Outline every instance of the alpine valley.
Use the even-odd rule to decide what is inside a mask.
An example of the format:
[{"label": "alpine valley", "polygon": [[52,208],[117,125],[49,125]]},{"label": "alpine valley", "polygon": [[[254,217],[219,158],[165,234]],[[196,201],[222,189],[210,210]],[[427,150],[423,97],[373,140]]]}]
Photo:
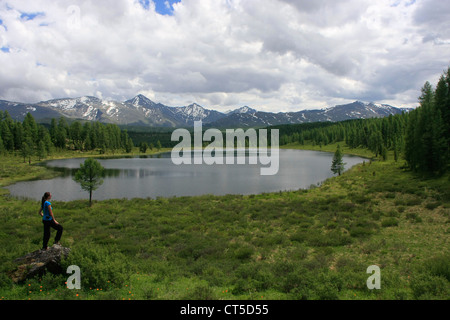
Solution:
[{"label": "alpine valley", "polygon": [[64,117],[75,120],[98,121],[104,123],[112,123],[120,125],[127,125],[151,127],[192,127],[195,121],[202,121],[204,126],[218,128],[257,127],[263,127],[284,124],[291,124],[328,121],[334,122],[352,119],[362,119],[388,116],[402,113],[408,109],[394,107],[386,104],[366,103],[358,101],[351,103],[322,109],[275,113],[258,111],[246,106],[226,113],[207,109],[195,103],[187,106],[179,107],[172,107],[154,102],[142,95],[138,95],[132,99],[122,102],[101,99],[89,96],[74,98],[55,99],[32,104],[0,100],[0,110],[7,111],[13,119],[22,121],[27,113],[31,113],[35,119],[43,123],[53,118]]}]

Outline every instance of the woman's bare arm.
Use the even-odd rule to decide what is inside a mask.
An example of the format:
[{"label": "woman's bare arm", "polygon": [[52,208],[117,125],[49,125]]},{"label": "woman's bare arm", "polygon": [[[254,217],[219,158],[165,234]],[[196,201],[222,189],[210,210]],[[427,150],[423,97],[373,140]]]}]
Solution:
[{"label": "woman's bare arm", "polygon": [[56,224],[59,224],[56,220],[53,214],[52,210],[51,205],[48,205],[48,209],[51,216]]}]

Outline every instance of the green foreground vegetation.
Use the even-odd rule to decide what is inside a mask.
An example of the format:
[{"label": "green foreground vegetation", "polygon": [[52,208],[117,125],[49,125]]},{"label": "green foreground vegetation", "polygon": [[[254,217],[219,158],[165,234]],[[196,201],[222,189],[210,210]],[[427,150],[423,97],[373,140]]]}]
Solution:
[{"label": "green foreground vegetation", "polygon": [[[14,285],[8,277],[8,272],[14,269],[13,259],[41,248],[42,234],[38,201],[15,199],[3,191],[0,207],[0,299],[11,299],[93,299],[332,299],[448,299],[450,295],[450,254],[449,250],[450,178],[448,174],[430,179],[421,178],[403,167],[403,161],[368,161],[324,182],[320,188],[245,196],[232,195],[146,199],[94,201],[90,208],[88,200],[65,202],[52,201],[55,215],[65,229],[61,245],[71,247],[71,253],[63,266],[78,265],[81,269],[82,290],[70,290],[66,288],[67,275],[45,275]],[[51,170],[17,161],[20,157],[2,157],[2,186],[22,179],[49,177]],[[372,264],[381,268],[381,290],[368,290],[366,283],[369,275],[366,271]],[[309,149],[313,146],[293,144],[285,147]],[[353,154],[366,155],[365,149],[352,149]],[[77,153],[65,152],[58,157],[75,157]],[[341,144],[344,154],[349,148]],[[330,151],[335,151],[335,146],[329,144]]]},{"label": "green foreground vegetation", "polygon": [[[367,157],[367,161],[311,189],[244,196],[234,195],[95,201],[52,202],[55,215],[64,228],[62,244],[72,249],[63,266],[77,265],[81,270],[82,290],[66,289],[67,275],[48,274],[17,284],[12,283],[7,274],[15,268],[13,260],[41,247],[42,226],[38,212],[40,202],[13,198],[5,189],[0,189],[0,299],[198,299],[428,299],[448,300],[450,296],[450,161],[450,69],[441,77],[435,90],[427,81],[422,89],[420,107],[409,113],[377,119],[278,126],[281,148],[316,150],[335,152],[339,146],[342,153]],[[12,120],[7,113],[0,116],[0,187],[22,180],[50,178],[58,174],[32,162],[47,159],[110,155],[118,156],[144,153],[170,150],[168,132],[134,132],[135,141],[117,126],[74,122],[69,126],[64,119],[53,120],[49,131],[28,115],[22,123]],[[381,288],[369,290],[367,269],[374,265],[381,269]],[[334,169],[341,169],[341,163],[335,160]]]}]

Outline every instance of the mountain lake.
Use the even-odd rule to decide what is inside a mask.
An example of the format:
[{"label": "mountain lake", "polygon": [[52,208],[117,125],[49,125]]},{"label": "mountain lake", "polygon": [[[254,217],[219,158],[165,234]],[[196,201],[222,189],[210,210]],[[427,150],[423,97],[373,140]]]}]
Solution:
[{"label": "mountain lake", "polygon": [[[97,159],[106,170],[103,184],[93,194],[93,200],[147,198],[193,196],[209,194],[215,195],[238,194],[244,195],[303,189],[318,185],[325,180],[334,176],[330,168],[334,153],[300,150],[288,150],[280,149],[279,154],[279,169],[276,175],[260,175],[260,167],[268,167],[260,164],[251,164],[247,161],[243,164],[209,164],[175,165],[171,159],[171,152],[152,156],[139,156],[124,158]],[[14,197],[39,200],[46,191],[51,192],[53,201],[68,201],[82,199],[88,199],[89,195],[72,179],[75,173],[85,159],[77,158],[42,162],[45,166],[61,172],[60,176],[51,179],[20,182],[6,187]],[[357,164],[367,160],[361,157],[345,155],[343,158],[346,170]]]}]

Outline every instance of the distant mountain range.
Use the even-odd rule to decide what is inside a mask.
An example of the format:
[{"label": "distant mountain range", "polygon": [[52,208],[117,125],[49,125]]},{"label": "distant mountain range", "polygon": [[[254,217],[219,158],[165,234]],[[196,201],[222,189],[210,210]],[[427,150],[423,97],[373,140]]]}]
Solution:
[{"label": "distant mountain range", "polygon": [[195,103],[185,107],[172,107],[154,102],[142,95],[138,95],[132,99],[123,102],[104,100],[95,97],[85,96],[87,97],[57,99],[31,104],[0,100],[0,110],[7,110],[11,117],[21,122],[29,111],[37,121],[43,121],[63,116],[72,119],[94,121],[124,125],[159,127],[192,127],[194,122],[201,120],[206,127],[223,128],[256,127],[262,127],[274,125],[329,121],[333,122],[347,120],[389,116],[401,113],[407,109],[394,107],[386,104],[366,103],[358,101],[348,104],[331,107],[325,109],[309,110],[294,112],[283,112],[275,113],[258,111],[246,106],[225,113],[207,109]]}]

